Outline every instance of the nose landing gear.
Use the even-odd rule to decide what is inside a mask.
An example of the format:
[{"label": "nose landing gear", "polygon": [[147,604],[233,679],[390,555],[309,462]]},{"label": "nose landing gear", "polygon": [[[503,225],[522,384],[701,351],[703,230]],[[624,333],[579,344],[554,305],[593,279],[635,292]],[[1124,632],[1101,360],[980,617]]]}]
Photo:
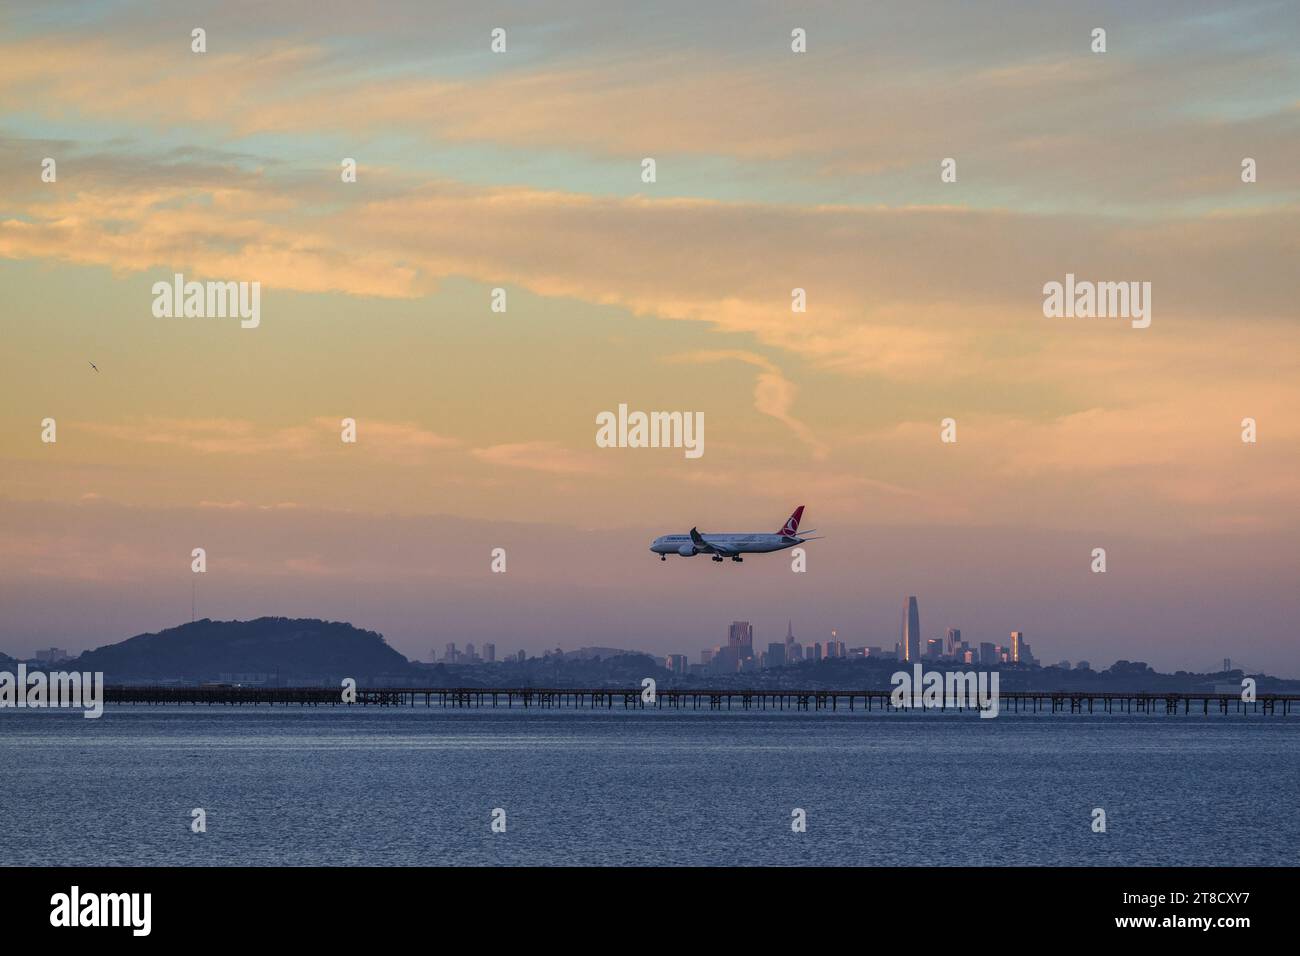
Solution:
[{"label": "nose landing gear", "polygon": [[660,560],[662,561],[666,561],[666,555],[660,555]]}]

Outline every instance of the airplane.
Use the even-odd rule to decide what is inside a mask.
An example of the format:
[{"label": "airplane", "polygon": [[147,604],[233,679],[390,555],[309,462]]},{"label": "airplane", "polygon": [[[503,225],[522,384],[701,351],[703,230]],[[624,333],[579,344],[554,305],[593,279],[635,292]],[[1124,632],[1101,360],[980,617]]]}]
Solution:
[{"label": "airplane", "polygon": [[694,527],[688,535],[664,535],[654,539],[650,547],[651,551],[660,555],[661,561],[666,561],[669,554],[675,553],[685,557],[691,557],[697,554],[710,554],[713,561],[721,562],[729,556],[734,563],[743,562],[742,553],[765,553],[783,550],[816,538],[808,537],[815,528],[799,534],[799,524],[805,506],[799,505],[777,533],[728,533],[702,534]]}]

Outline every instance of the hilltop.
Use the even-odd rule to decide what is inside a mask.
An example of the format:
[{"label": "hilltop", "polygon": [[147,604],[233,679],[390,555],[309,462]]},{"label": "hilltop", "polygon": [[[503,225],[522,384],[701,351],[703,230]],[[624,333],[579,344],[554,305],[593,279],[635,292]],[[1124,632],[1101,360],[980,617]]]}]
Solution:
[{"label": "hilltop", "polygon": [[102,671],[109,684],[163,681],[302,684],[340,681],[350,676],[362,684],[401,682],[413,676],[413,665],[375,632],[363,630],[346,623],[307,619],[265,617],[249,621],[218,621],[204,619],[155,633],[143,634],[86,652],[60,667],[85,671]]}]

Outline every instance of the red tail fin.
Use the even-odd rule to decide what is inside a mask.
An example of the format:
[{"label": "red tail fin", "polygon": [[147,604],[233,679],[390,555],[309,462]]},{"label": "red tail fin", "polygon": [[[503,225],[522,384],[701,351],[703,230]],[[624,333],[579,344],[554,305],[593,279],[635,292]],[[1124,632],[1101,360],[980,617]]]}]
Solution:
[{"label": "red tail fin", "polygon": [[804,506],[800,505],[795,510],[777,534],[794,537],[797,533],[802,514],[804,510]]}]

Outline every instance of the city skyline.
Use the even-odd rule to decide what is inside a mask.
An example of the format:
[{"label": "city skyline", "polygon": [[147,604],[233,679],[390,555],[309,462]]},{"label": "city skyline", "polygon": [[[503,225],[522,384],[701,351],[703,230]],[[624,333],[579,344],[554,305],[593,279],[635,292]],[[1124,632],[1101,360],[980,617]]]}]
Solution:
[{"label": "city skyline", "polygon": [[[795,632],[794,620],[789,618],[782,641],[768,642],[765,651],[756,642],[755,626],[749,621],[732,620],[726,627],[726,643],[702,648],[694,654],[673,652],[662,656],[663,665],[675,674],[697,676],[739,673],[831,659],[873,659],[907,665],[920,662],[988,667],[1019,664],[1023,665],[1105,670],[1107,662],[1094,663],[1086,657],[1041,659],[1034,654],[1023,630],[1010,630],[1006,642],[964,640],[961,628],[946,626],[944,635],[922,639],[928,649],[918,658],[908,658],[904,640],[882,644],[859,644],[842,639],[837,628],[832,628],[823,641],[815,635],[803,641]],[[478,649],[472,641],[462,645],[449,640],[440,652],[435,647],[428,652],[428,663],[469,664],[515,663],[553,654],[584,658],[630,653],[660,656],[637,645],[611,646],[546,647],[531,656],[526,648],[511,651],[498,659],[496,642],[487,640]],[[58,647],[38,648],[32,655],[14,654],[10,657],[50,664],[73,659],[76,655]],[[911,618],[919,619],[919,597],[909,594],[904,605],[904,636]],[[1214,663],[1180,669],[1194,672],[1215,673]],[[1223,671],[1232,670],[1230,657],[1221,658]],[[1149,663],[1140,657],[1115,660]],[[410,654],[411,661],[420,661],[418,655]],[[1245,670],[1262,670],[1246,665]]]},{"label": "city skyline", "polygon": [[[824,642],[815,636],[802,641],[795,633],[793,619],[788,619],[784,641],[768,643],[766,651],[755,650],[755,627],[748,621],[732,621],[727,628],[727,644],[701,649],[698,664],[689,664],[689,654],[669,654],[664,662],[669,670],[698,676],[737,673],[829,659],[872,659],[894,661],[902,665],[922,662],[955,662],[968,665],[989,666],[1042,663],[1032,653],[1023,631],[1012,630],[1006,645],[983,641],[973,644],[963,640],[961,628],[947,627],[944,637],[926,639],[920,636],[918,596],[910,595],[904,601],[902,632],[894,645],[852,644],[840,638],[838,629],[832,629]],[[1081,669],[1090,669],[1091,661],[1079,659]],[[1063,657],[1058,663],[1068,668],[1072,663]],[[923,640],[926,647],[924,654],[916,652]]]}]

